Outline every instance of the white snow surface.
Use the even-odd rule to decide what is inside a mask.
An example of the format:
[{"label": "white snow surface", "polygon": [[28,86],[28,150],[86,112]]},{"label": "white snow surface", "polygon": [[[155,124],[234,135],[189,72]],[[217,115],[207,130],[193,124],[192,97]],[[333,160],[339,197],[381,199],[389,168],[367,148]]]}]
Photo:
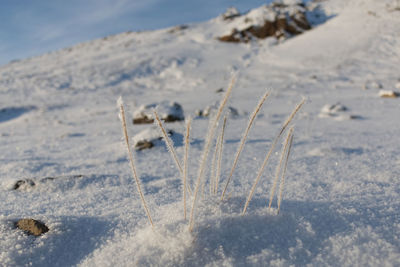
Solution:
[{"label": "white snow surface", "polygon": [[[328,0],[319,2],[328,20],[313,29],[279,44],[271,44],[268,40],[239,44],[220,43],[215,39],[224,27],[221,18],[184,27],[147,32],[125,33],[81,44],[55,52],[5,65],[0,70],[0,266],[400,266],[400,119],[400,98],[379,98],[379,89],[393,90],[400,79],[400,13],[394,0]],[[214,91],[228,86],[233,70],[238,76],[228,103],[250,114],[267,88],[272,91],[256,119],[236,168],[225,201],[219,199],[247,122],[246,116],[228,119],[222,161],[222,173],[217,196],[210,195],[208,182],[213,164],[207,164],[204,191],[199,190],[200,197],[195,211],[193,232],[188,232],[188,221],[183,218],[182,178],[165,145],[133,153],[145,198],[154,222],[154,228],[150,227],[131,172],[121,129],[116,102],[120,95],[124,100],[130,137],[154,125],[133,125],[131,115],[136,107],[147,103],[174,101],[182,105],[186,116],[194,116],[195,111],[220,100],[223,94]],[[280,213],[276,216],[276,198],[270,211],[267,205],[281,146],[277,146],[266,168],[245,215],[241,215],[244,203],[264,158],[283,122],[303,96],[308,100],[294,120],[294,141],[289,161]],[[193,191],[207,130],[209,119],[199,118],[192,121],[188,166],[188,181]],[[32,237],[14,228],[14,222],[21,218],[34,218],[45,223],[51,231],[39,237]],[[318,116],[323,106],[340,103],[362,119],[334,120]],[[16,181],[28,178],[36,182],[36,186],[12,190]],[[184,138],[185,122],[176,122],[169,125]],[[178,158],[183,159],[184,141],[174,143]],[[188,194],[187,211],[191,211],[193,195]],[[364,89],[371,81],[382,86]],[[214,149],[209,152],[211,161]]]}]

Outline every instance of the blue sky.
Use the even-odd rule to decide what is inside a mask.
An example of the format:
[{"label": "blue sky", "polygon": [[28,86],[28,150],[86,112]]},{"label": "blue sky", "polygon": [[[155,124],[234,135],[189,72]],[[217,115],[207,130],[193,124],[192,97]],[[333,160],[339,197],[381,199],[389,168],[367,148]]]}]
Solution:
[{"label": "blue sky", "polygon": [[225,11],[229,6],[236,6],[241,12],[265,4],[268,0],[204,0],[200,1],[184,0],[60,0],[1,0],[0,5],[0,16],[1,20],[0,33],[0,66],[14,59],[21,59],[41,54],[73,45],[77,43],[127,31],[148,30],[161,28],[180,24],[207,20]]}]

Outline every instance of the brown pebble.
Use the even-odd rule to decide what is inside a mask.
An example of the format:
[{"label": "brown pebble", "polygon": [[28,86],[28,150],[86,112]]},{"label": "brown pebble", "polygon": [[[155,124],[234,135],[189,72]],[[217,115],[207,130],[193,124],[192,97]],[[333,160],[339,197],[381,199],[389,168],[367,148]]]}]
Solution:
[{"label": "brown pebble", "polygon": [[15,223],[15,226],[20,229],[24,231],[29,235],[39,236],[49,231],[49,228],[43,223],[39,221],[32,219],[21,219]]}]

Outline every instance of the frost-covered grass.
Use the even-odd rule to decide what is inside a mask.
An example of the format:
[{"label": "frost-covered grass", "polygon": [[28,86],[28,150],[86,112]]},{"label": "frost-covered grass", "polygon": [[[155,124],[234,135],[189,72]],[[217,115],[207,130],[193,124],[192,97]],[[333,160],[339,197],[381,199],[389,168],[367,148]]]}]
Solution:
[{"label": "frost-covered grass", "polygon": [[[190,217],[188,230],[192,233],[195,222],[195,210],[198,200],[198,195],[202,194],[201,198],[214,198],[218,191],[219,178],[214,181],[215,165],[221,170],[221,161],[217,162],[216,156],[219,146],[220,154],[224,147],[223,138],[227,117],[225,114],[220,139],[214,137],[220,119],[223,113],[234,85],[235,78],[233,78],[223,98],[215,115],[211,118],[208,130],[204,140],[206,140],[203,149],[203,153],[198,168],[198,176],[195,182],[193,201],[190,213]],[[153,115],[155,119],[155,123],[159,128],[167,148],[182,178],[181,188],[183,197],[183,217],[186,221],[186,197],[188,189],[191,188],[190,181],[187,186],[187,163],[189,144],[190,118],[188,121],[186,129],[185,147],[183,159],[183,165],[178,157],[172,141],[169,137],[165,128],[158,115],[156,110],[153,110]],[[289,131],[281,153],[280,161],[276,168],[276,174],[270,194],[269,205],[270,209],[279,177],[282,176],[279,188],[277,213],[279,213],[283,192],[285,175],[291,147],[293,140],[293,131],[293,126]],[[150,225],[154,227],[153,221],[146,203],[145,198],[142,192],[140,179],[137,173],[131,149],[127,129],[124,108],[121,97],[117,102],[120,109],[120,116],[131,169],[145,212],[149,220]],[[220,201],[225,201],[225,194],[233,174],[234,170],[238,163],[240,154],[243,150],[250,129],[256,117],[269,94],[267,91],[261,98],[249,118],[249,121],[240,141],[231,169],[225,183],[226,184],[222,192]],[[244,215],[266,166],[271,155],[278,141],[303,104],[305,100],[303,100],[296,107],[284,123],[273,142],[260,169],[243,208],[242,215]],[[212,144],[216,144],[214,156],[210,159],[209,154]],[[207,197],[205,189],[207,182],[210,189]],[[211,170],[208,177],[205,175],[206,169]],[[215,190],[212,189],[215,185]],[[186,170],[183,169],[182,164]]]}]

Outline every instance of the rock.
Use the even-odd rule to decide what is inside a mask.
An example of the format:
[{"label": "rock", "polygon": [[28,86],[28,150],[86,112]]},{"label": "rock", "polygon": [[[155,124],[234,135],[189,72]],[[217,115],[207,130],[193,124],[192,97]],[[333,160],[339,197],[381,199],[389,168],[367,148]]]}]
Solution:
[{"label": "rock", "polygon": [[374,81],[369,81],[365,82],[363,89],[365,90],[372,89],[382,89],[383,87],[383,86],[380,82]]},{"label": "rock", "polygon": [[332,118],[338,121],[350,120],[355,119],[362,119],[362,117],[357,115],[347,114],[348,108],[338,103],[335,104],[328,104],[324,106],[323,107],[318,117],[323,118]]},{"label": "rock", "polygon": [[400,93],[390,90],[380,90],[379,92],[379,96],[383,98],[396,98],[400,96]]},{"label": "rock", "polygon": [[154,147],[154,143],[152,141],[145,140],[137,142],[134,146],[135,146],[135,149],[140,151],[145,149],[149,149],[153,147]]},{"label": "rock", "polygon": [[29,235],[39,236],[49,231],[49,228],[43,223],[37,220],[31,219],[21,219],[15,223],[15,226],[20,229],[24,231]]},{"label": "rock", "polygon": [[[135,149],[140,151],[145,149],[149,149],[155,146],[162,145],[164,145],[162,140],[163,136],[160,131],[157,127],[151,127],[140,132],[133,137],[133,145]],[[169,137],[174,138],[177,134],[172,130],[166,130]]]},{"label": "rock", "polygon": [[159,115],[160,119],[167,123],[170,122],[180,121],[184,120],[184,114],[183,109],[181,105],[175,102],[163,102],[159,103],[155,103],[141,106],[138,110],[133,113],[133,124],[148,124],[154,122],[153,111],[155,109]]},{"label": "rock", "polygon": [[189,26],[185,25],[177,25],[179,26],[172,27],[172,28],[168,30],[168,33],[174,34],[172,33],[178,33],[189,28]]},{"label": "rock", "polygon": [[285,38],[302,33],[307,30],[311,29],[311,24],[308,22],[306,12],[307,10],[301,1],[277,1],[272,4],[255,9],[244,15],[240,15],[239,13],[234,13],[234,16],[228,16],[223,15],[224,21],[227,16],[232,23],[232,28],[230,33],[219,37],[218,40],[225,42],[242,42],[246,43],[255,38],[260,39],[264,39],[268,37],[274,37],[278,39]]},{"label": "rock", "polygon": [[[199,109],[195,111],[195,115],[198,117],[208,117],[216,112],[218,108],[218,103],[214,103],[216,104],[208,106],[207,107],[203,109]],[[228,115],[232,118],[235,118],[239,116],[240,115],[238,110],[236,108],[229,106],[228,108],[227,106],[227,111]]]},{"label": "rock", "polygon": [[39,179],[40,178],[27,179],[23,179],[19,180],[13,185],[12,189],[14,190],[25,191],[29,191],[32,189],[37,189],[49,183],[51,183],[57,180],[72,180],[76,179],[83,178],[83,175],[73,175],[71,176],[64,176],[50,177],[46,177]]},{"label": "rock", "polygon": [[147,115],[143,115],[143,117],[137,117],[133,119],[133,124],[150,124],[154,122],[154,119],[146,116]]},{"label": "rock", "polygon": [[222,14],[223,21],[224,20],[231,20],[236,17],[240,16],[240,12],[234,7],[229,7],[224,14]]},{"label": "rock", "polygon": [[337,103],[332,105],[330,104],[328,104],[323,107],[321,111],[321,113],[331,114],[340,112],[349,110],[344,106],[339,103]]},{"label": "rock", "polygon": [[31,188],[35,186],[35,182],[33,180],[29,179],[24,179],[26,180],[19,180],[14,184],[13,189],[16,190],[20,189],[21,188],[28,189],[26,188]]}]

